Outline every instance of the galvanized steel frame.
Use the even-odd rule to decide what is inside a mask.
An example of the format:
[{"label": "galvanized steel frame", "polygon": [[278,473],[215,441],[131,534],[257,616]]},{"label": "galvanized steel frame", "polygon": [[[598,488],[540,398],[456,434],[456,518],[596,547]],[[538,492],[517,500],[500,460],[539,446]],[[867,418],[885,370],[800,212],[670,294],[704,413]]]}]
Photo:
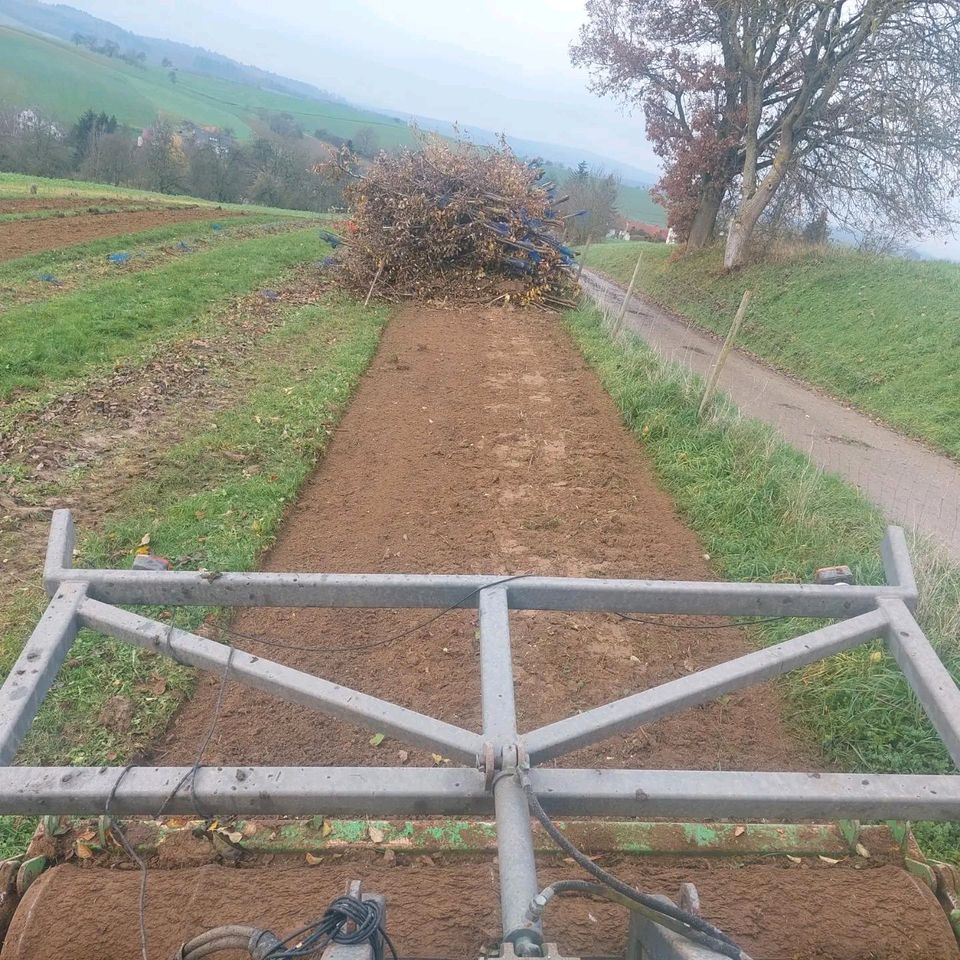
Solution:
[{"label": "galvanized steel frame", "polygon": [[[875,639],[884,639],[954,761],[960,767],[960,692],[913,616],[917,589],[903,531],[890,526],[881,547],[887,583],[877,586],[692,582],[533,577],[449,576],[169,572],[74,569],[74,527],[68,510],[55,512],[43,578],[51,602],[0,690],[0,813],[99,815],[108,803],[117,816],[151,815],[162,803],[169,814],[193,814],[195,802],[219,815],[487,815],[494,812],[498,838],[503,931],[519,950],[535,950],[541,935],[525,921],[526,907],[538,889],[530,818],[517,770],[530,768],[530,780],[547,811],[559,815],[803,820],[825,818],[960,820],[960,776],[844,774],[539,768],[538,764]],[[463,762],[461,768],[202,767],[190,791],[182,789],[190,768],[13,767],[16,751],[82,626],[324,712]],[[115,605],[478,608],[483,731],[470,731],[300,671],[119,608]],[[836,620],[833,624],[523,734],[517,730],[510,638],[510,611],[519,609],[732,616],[788,616]]]}]

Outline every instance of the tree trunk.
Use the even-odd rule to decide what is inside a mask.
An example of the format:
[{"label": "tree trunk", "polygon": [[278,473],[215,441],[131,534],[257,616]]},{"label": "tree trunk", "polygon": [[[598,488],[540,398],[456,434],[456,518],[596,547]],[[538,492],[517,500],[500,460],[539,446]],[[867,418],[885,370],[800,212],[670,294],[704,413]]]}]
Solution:
[{"label": "tree trunk", "polygon": [[705,189],[700,201],[689,232],[686,244],[687,251],[694,251],[703,249],[713,240],[716,222],[722,201],[724,189],[715,183],[710,183]]},{"label": "tree trunk", "polygon": [[784,162],[775,162],[757,191],[750,197],[743,199],[731,223],[725,246],[724,261],[724,268],[729,271],[745,265],[753,232],[763,212],[769,204],[783,179]]}]

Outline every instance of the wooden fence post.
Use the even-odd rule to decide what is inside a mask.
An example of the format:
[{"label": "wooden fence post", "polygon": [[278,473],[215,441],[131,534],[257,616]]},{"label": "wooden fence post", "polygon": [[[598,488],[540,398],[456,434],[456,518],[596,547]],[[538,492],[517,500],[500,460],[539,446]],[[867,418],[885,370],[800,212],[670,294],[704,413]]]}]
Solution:
[{"label": "wooden fence post", "polygon": [[743,320],[753,292],[747,288],[743,294],[740,304],[723,345],[709,374],[698,410],[698,416],[702,416],[711,396],[715,390],[721,371],[732,348],[736,337]]},{"label": "wooden fence post", "polygon": [[591,244],[592,236],[588,234],[584,247],[581,253],[576,279],[579,285],[580,282],[585,260]]},{"label": "wooden fence post", "polygon": [[633,273],[612,331],[615,337],[619,332],[627,311],[628,305],[632,297],[643,255],[642,249],[636,263]]}]

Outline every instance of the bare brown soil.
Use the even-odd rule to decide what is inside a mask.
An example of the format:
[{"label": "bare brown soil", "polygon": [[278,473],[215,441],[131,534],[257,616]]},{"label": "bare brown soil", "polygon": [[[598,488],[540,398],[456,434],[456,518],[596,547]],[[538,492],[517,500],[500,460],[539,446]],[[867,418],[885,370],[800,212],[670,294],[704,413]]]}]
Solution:
[{"label": "bare brown soil", "polygon": [[113,196],[96,197],[88,196],[61,196],[59,197],[28,197],[0,199],[0,214],[21,213],[50,210],[70,210],[101,207],[154,206],[160,208],[165,208],[171,206],[154,200],[131,197]]},{"label": "bare brown soil", "polygon": [[[291,514],[264,566],[278,570],[517,573],[709,579],[713,574],[702,547],[657,486],[641,449],[622,426],[614,406],[553,318],[520,312],[411,308],[396,317],[323,462]],[[146,916],[151,958],[170,956],[182,940],[216,923],[250,921],[284,932],[319,914],[351,876],[389,897],[389,927],[404,957],[472,957],[499,938],[495,860],[441,856],[386,860],[370,852],[350,857],[327,853],[311,868],[276,861],[270,868],[196,867],[150,871]],[[903,871],[889,866],[768,863],[743,865],[604,858],[604,864],[645,889],[674,896],[681,881],[697,882],[706,916],[734,934],[756,958],[853,960],[956,960],[958,952],[945,916],[928,890]],[[377,642],[424,618],[422,612],[273,610],[244,612],[232,625],[237,632],[307,648],[296,653],[237,638],[242,647],[469,727],[479,728],[476,618],[472,612],[453,613],[404,640],[360,652],[338,652],[339,646]],[[518,708],[524,730],[736,655],[749,648],[739,630],[679,631],[597,615],[520,613],[513,616]],[[564,762],[593,766],[800,769],[818,766],[814,750],[784,729],[780,691],[767,684],[567,757]],[[2,959],[38,958],[132,960],[138,956],[137,872],[63,865],[43,876],[20,905]],[[389,740],[373,747],[366,732],[231,685],[204,763],[240,761],[274,764],[431,764],[433,759]],[[552,906],[546,929],[569,956],[622,953],[626,919],[617,906],[574,900]],[[218,680],[204,681],[154,755],[159,763],[192,763],[213,715]],[[550,856],[542,861],[542,881],[577,875],[571,867]],[[672,623],[701,624],[698,618],[672,618]]]},{"label": "bare brown soil", "polygon": [[[214,925],[233,922],[254,924],[287,933],[319,915],[351,878],[363,878],[365,889],[383,893],[388,899],[387,927],[402,957],[476,957],[499,940],[495,861],[425,858],[390,865],[372,856],[358,859],[326,859],[316,866],[248,870],[217,866],[151,872],[148,877],[146,923],[150,958],[171,958],[182,941]],[[628,859],[606,864],[635,885],[676,897],[680,882],[696,881],[705,917],[736,936],[756,960],[953,960],[959,955],[948,922],[931,892],[908,874],[890,866],[857,870],[849,867],[809,868],[794,865],[752,864],[737,868],[696,861],[668,864]],[[15,916],[1,955],[4,960],[136,960],[140,957],[137,912],[140,875],[136,871],[91,869],[67,865],[51,870],[32,887]],[[544,933],[569,956],[623,955],[627,922],[625,910],[613,904],[565,898],[547,909]],[[573,867],[553,861],[541,867],[542,882],[578,876]],[[225,960],[241,960],[241,954],[224,955]]]},{"label": "bare brown soil", "polygon": [[[379,352],[320,467],[290,515],[265,567],[274,570],[516,573],[692,579],[714,578],[701,546],[656,483],[642,451],[621,423],[616,409],[553,316],[507,311],[417,309],[406,309],[389,325]],[[341,647],[375,643],[425,619],[423,611],[260,610],[238,616],[233,628],[239,633],[308,648],[294,653],[241,639],[244,648],[476,730],[480,724],[475,612],[459,610],[399,643],[339,653]],[[518,709],[522,731],[745,652],[748,647],[739,630],[681,631],[592,614],[520,613],[513,617]],[[783,728],[779,692],[767,685],[574,754],[566,762],[577,765],[804,769],[816,763]],[[398,744],[370,745],[370,733],[231,685],[205,761],[277,764],[398,764]],[[206,678],[157,753],[161,762],[192,762],[199,734],[209,725],[219,678]],[[411,753],[410,762],[432,763],[429,755]],[[704,625],[702,617],[674,621]]]},{"label": "bare brown soil", "polygon": [[57,249],[103,237],[118,236],[148,229],[170,223],[204,219],[219,219],[243,214],[238,212],[198,206],[130,212],[121,212],[72,216],[60,218],[28,219],[0,223],[0,261],[12,259],[43,251]]}]

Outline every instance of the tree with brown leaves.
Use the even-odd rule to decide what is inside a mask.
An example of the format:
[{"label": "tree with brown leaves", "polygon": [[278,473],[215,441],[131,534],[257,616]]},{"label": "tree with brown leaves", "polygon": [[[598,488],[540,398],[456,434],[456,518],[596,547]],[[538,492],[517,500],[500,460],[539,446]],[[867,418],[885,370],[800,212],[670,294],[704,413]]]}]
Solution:
[{"label": "tree with brown leaves", "polygon": [[734,207],[726,242],[724,264],[730,269],[744,264],[753,231],[777,194],[786,189],[850,227],[880,221],[903,232],[932,230],[952,221],[951,208],[960,159],[960,2],[920,0],[587,0],[588,20],[572,50],[573,62],[591,69],[594,89],[644,109],[649,134],[667,167],[658,189],[673,222],[695,249],[711,237],[725,197]]}]

